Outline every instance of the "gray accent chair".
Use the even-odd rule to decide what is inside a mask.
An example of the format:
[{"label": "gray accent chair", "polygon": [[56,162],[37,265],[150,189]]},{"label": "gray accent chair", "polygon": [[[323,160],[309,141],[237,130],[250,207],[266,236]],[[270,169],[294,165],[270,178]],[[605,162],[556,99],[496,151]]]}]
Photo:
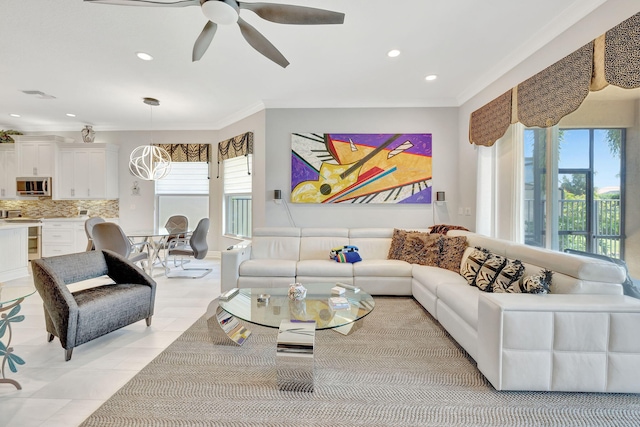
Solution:
[{"label": "gray accent chair", "polygon": [[[91,251],[32,260],[32,265],[34,284],[43,301],[46,327],[49,343],[57,336],[65,352],[66,362],[71,359],[73,348],[99,337],[143,319],[150,326],[154,309],[156,282],[139,268],[123,257],[111,251]],[[72,292],[66,285],[107,275],[114,282]]]},{"label": "gray accent chair", "polygon": [[95,246],[93,240],[93,229],[96,224],[105,222],[104,218],[98,217],[93,217],[86,220],[84,224],[85,231],[88,241],[86,251],[95,250]]},{"label": "gray accent chair", "polygon": [[171,273],[166,262],[165,275],[169,278],[199,278],[203,277],[213,270],[209,268],[184,268],[185,257],[192,257],[196,259],[204,259],[208,252],[207,236],[210,222],[208,218],[202,218],[199,222],[196,228],[188,239],[174,239],[169,242],[167,253],[167,257],[176,256],[181,258],[180,266],[183,271],[201,271],[201,274],[184,276],[179,274]]}]

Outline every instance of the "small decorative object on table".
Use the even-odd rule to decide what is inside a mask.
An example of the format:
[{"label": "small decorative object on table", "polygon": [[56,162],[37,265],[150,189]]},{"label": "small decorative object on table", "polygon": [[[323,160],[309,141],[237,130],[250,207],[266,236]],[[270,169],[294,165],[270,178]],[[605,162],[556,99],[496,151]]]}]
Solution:
[{"label": "small decorative object on table", "polygon": [[291,284],[288,293],[289,299],[299,301],[299,300],[303,300],[306,296],[307,290],[302,284],[298,283],[293,283],[295,284]]},{"label": "small decorative object on table", "polygon": [[346,298],[342,297],[330,297],[328,301],[329,305],[332,310],[339,310],[351,308],[349,302]]},{"label": "small decorative object on table", "polygon": [[86,125],[82,130],[81,132],[83,141],[86,143],[90,143],[94,142],[95,138],[95,132],[90,125]]}]

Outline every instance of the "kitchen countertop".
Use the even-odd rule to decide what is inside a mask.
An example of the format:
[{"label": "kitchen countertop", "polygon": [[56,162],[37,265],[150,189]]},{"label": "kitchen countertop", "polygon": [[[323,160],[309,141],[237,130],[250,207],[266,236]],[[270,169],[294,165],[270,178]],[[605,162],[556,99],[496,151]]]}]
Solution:
[{"label": "kitchen countertop", "polygon": [[41,227],[42,223],[21,222],[16,223],[6,222],[4,220],[0,220],[0,230],[17,229],[22,228],[37,227]]}]

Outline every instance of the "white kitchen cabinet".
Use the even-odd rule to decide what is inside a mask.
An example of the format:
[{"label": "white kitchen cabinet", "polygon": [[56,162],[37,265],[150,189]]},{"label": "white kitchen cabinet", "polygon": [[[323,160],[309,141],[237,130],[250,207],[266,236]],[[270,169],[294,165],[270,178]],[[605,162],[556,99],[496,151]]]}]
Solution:
[{"label": "white kitchen cabinet", "polygon": [[[44,257],[68,254],[82,252],[86,251],[88,241],[84,228],[85,218],[62,218],[58,219],[47,219],[43,220],[42,231],[42,256]],[[118,222],[117,218],[115,219],[105,219],[110,222]]]},{"label": "white kitchen cabinet", "polygon": [[16,198],[16,177],[15,144],[0,144],[0,199],[12,199]]},{"label": "white kitchen cabinet", "polygon": [[53,135],[15,135],[11,137],[15,140],[16,172],[16,176],[21,177],[55,177],[58,149],[58,145],[66,143],[72,143],[74,139]]},{"label": "white kitchen cabinet", "polygon": [[61,146],[59,150],[59,164],[57,178],[54,184],[54,199],[113,199],[118,198],[118,147],[112,144],[71,144]]},{"label": "white kitchen cabinet", "polygon": [[28,234],[28,227],[24,225],[8,225],[0,224],[0,282],[12,280],[29,275],[28,264],[28,250],[27,246]]},{"label": "white kitchen cabinet", "polygon": [[67,254],[76,252],[74,222],[70,221],[52,221],[44,220],[42,228],[42,257],[47,257]]}]

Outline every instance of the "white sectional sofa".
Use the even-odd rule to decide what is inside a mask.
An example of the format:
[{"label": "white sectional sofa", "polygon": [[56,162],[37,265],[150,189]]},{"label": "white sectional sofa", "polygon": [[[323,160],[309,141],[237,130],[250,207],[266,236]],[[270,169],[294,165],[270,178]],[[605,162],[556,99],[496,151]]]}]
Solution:
[{"label": "white sectional sofa", "polygon": [[[549,294],[498,294],[484,292],[469,284],[459,273],[440,268],[387,259],[394,228],[272,228],[255,228],[250,246],[222,252],[221,272],[222,292],[237,287],[284,287],[292,283],[339,282],[353,284],[373,295],[413,296],[477,362],[477,367],[497,390],[575,391],[590,392],[640,392],[640,300],[624,296],[621,283],[625,280],[625,272],[621,267],[605,261],[541,249],[458,230],[449,231],[448,236],[466,236],[468,247],[462,261],[474,247],[479,246],[499,255],[522,261],[526,275],[538,274],[543,268],[554,272]],[[356,245],[363,260],[353,264],[336,262],[328,258],[330,249],[341,245]]]}]

